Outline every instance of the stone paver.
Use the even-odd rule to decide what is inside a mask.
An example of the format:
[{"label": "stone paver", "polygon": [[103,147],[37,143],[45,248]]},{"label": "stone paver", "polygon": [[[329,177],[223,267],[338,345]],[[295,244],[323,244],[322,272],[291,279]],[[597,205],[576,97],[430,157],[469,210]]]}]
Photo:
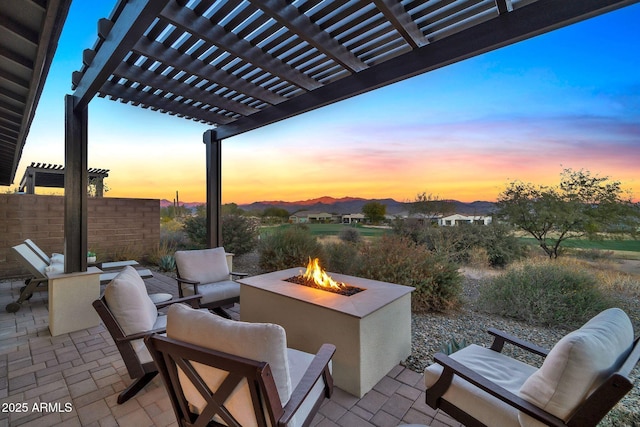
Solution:
[{"label": "stone paver", "polygon": [[[177,426],[171,403],[158,376],[145,389],[123,405],[116,404],[117,396],[131,381],[113,341],[102,325],[52,338],[48,330],[47,291],[38,291],[16,314],[0,310],[0,404],[8,402],[21,405],[25,412],[0,413],[0,426],[148,426]],[[368,393],[361,400],[336,387],[331,399],[325,401],[312,423],[312,427],[388,427],[412,423],[448,427],[462,427],[444,413],[434,410],[426,405],[422,375],[397,365]],[[0,304],[2,308],[17,298],[22,281],[8,282],[0,282]],[[149,291],[176,293],[177,288],[173,279],[160,275],[146,281]]]}]

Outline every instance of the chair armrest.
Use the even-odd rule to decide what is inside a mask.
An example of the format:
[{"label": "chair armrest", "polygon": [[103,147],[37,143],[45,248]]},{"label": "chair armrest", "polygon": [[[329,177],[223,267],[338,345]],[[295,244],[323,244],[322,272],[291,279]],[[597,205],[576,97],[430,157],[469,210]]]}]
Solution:
[{"label": "chair armrest", "polygon": [[431,407],[436,408],[438,400],[445,394],[452,382],[454,375],[464,380],[495,397],[518,410],[550,426],[565,426],[564,421],[525,400],[502,387],[490,381],[481,375],[443,353],[437,353],[434,357],[436,363],[442,365],[444,369],[442,374],[433,386],[427,390],[427,402]]},{"label": "chair armrest", "polygon": [[240,278],[243,278],[248,276],[249,274],[250,273],[238,272],[230,272],[230,275],[233,276]]},{"label": "chair armrest", "polygon": [[323,344],[308,367],[301,380],[293,391],[289,400],[283,408],[284,412],[279,421],[279,425],[287,425],[295,414],[319,378],[323,375],[326,382],[325,396],[330,398],[333,387],[333,380],[328,367],[330,361],[336,350],[335,344]]},{"label": "chair armrest", "polygon": [[549,354],[549,350],[524,340],[518,338],[503,331],[493,328],[489,328],[487,333],[495,337],[490,349],[499,352],[501,352],[506,342],[528,351],[535,354],[545,357]]},{"label": "chair armrest", "polygon": [[164,333],[166,332],[166,328],[158,328],[160,329],[155,329],[141,332],[116,338],[115,341],[122,342],[132,341],[146,337],[148,335],[156,333]]},{"label": "chair armrest", "polygon": [[183,283],[195,285],[201,284],[199,283],[201,282],[178,277],[177,277],[176,279],[179,284],[182,283]]},{"label": "chair armrest", "polygon": [[203,296],[200,294],[196,294],[194,295],[173,299],[166,301],[160,302],[155,304],[157,308],[161,308],[177,303],[181,303],[185,302],[190,303],[191,306],[194,306],[194,302],[197,306],[198,304],[198,300]]}]

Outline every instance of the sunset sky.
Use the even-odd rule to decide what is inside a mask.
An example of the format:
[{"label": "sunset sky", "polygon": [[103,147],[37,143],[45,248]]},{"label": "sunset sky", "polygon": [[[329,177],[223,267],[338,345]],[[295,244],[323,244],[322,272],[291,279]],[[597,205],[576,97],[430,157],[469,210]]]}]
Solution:
[{"label": "sunset sky", "polygon": [[[640,191],[640,3],[632,6],[499,50],[223,141],[223,202],[247,203],[266,200],[298,201],[327,195],[337,197],[392,198],[406,202],[423,192],[458,201],[495,200],[508,182],[516,179],[537,184],[556,184],[563,168],[583,169],[619,180],[639,198]],[[181,201],[205,201],[205,147],[201,140],[206,125],[96,97],[89,106],[89,167],[109,169],[107,197],[174,198],[177,190]],[[16,175],[16,186],[30,162],[64,164],[64,95],[70,92],[71,73],[81,67],[82,50],[94,46],[97,19],[108,16],[115,1],[74,0]],[[38,193],[51,194],[51,189],[39,189]]]}]

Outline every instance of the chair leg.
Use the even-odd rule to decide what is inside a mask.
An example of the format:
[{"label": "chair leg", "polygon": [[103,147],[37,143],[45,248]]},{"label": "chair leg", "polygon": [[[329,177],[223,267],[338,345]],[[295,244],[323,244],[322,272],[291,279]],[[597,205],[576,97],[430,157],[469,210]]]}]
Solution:
[{"label": "chair leg", "polygon": [[153,372],[149,372],[140,377],[136,379],[118,396],[117,403],[122,404],[128,400],[135,395],[147,385],[159,372],[155,371]]},{"label": "chair leg", "polygon": [[212,309],[212,311],[216,314],[227,319],[232,319],[232,317],[221,307],[217,307]]}]

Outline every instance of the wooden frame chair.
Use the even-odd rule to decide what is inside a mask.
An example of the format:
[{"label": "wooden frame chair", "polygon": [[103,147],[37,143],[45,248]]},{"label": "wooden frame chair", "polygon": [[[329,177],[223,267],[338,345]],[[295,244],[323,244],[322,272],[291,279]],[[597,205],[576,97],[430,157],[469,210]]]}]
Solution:
[{"label": "wooden frame chair", "polygon": [[[626,313],[619,309],[608,309],[596,316],[579,329],[565,336],[550,351],[495,329],[489,329],[488,333],[495,337],[492,346],[487,348],[471,345],[449,356],[439,353],[435,355],[435,363],[425,369],[426,401],[431,408],[442,410],[468,427],[478,427],[490,425],[512,426],[531,425],[570,426],[580,427],[595,426],[633,386],[629,376],[640,359],[640,340],[634,338],[632,325]],[[502,354],[505,342],[545,358],[539,369]]]},{"label": "wooden frame chair", "polygon": [[[118,397],[117,402],[121,404],[127,401],[145,387],[158,373],[157,368],[143,342],[145,336],[152,333],[164,333],[166,329],[166,315],[158,315],[157,309],[178,303],[183,303],[197,304],[198,295],[161,302],[153,303],[148,296],[142,280],[131,266],[124,269],[107,287],[104,294],[92,304],[107,330],[112,337],[119,351],[130,377],[134,380]],[[115,291],[121,295],[112,296],[114,288],[112,286],[120,287]],[[125,307],[115,307],[121,301]],[[142,290],[139,286],[142,281]]]},{"label": "wooden frame chair", "polygon": [[175,251],[176,270],[179,296],[198,294],[202,295],[199,306],[211,310],[220,315],[227,318],[232,318],[224,309],[240,301],[240,285],[231,278],[236,277],[246,277],[247,273],[230,272],[224,248],[219,247],[210,249],[181,251]]},{"label": "wooden frame chair", "polygon": [[[335,345],[323,344],[317,353],[313,355],[285,348],[284,330],[277,325],[263,324],[251,324],[229,320],[213,314],[178,306],[168,309],[168,336],[150,335],[144,339],[163,379],[180,426],[194,426],[223,425],[235,427],[251,425],[296,427],[309,425],[323,401],[331,396],[333,384],[330,368],[330,361],[335,351]],[[211,348],[211,346],[225,346],[225,342],[242,351],[252,353],[254,345],[273,348],[256,350],[273,361],[257,360]],[[273,354],[274,348],[276,353],[285,351],[285,367],[278,362],[278,357]],[[203,346],[177,338],[171,335],[183,336],[192,341],[204,341]],[[233,343],[233,335],[245,341]],[[202,331],[199,337],[194,334],[195,329]],[[252,337],[265,337],[252,342]]]},{"label": "wooden frame chair", "polygon": [[24,243],[12,247],[18,258],[31,274],[33,276],[25,280],[25,286],[21,287],[18,299],[14,302],[9,303],[6,307],[6,311],[10,313],[14,313],[20,310],[23,302],[29,300],[37,287],[48,283],[48,279],[46,272],[49,265],[25,243]]}]

